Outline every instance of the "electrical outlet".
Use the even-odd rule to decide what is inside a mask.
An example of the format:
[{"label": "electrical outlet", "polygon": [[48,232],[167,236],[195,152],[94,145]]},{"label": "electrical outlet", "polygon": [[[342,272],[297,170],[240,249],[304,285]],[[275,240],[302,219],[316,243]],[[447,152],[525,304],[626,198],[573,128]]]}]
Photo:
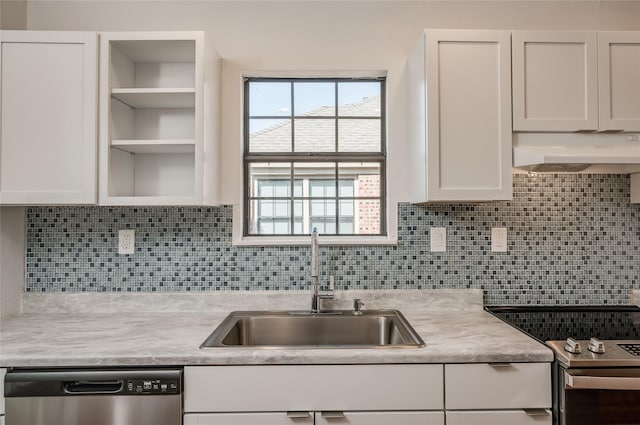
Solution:
[{"label": "electrical outlet", "polygon": [[447,246],[446,227],[432,227],[430,230],[431,252],[446,252]]},{"label": "electrical outlet", "polygon": [[507,228],[491,228],[491,252],[507,252],[508,248],[507,237]]},{"label": "electrical outlet", "polygon": [[118,254],[134,254],[135,242],[135,230],[131,229],[123,229],[119,231]]}]

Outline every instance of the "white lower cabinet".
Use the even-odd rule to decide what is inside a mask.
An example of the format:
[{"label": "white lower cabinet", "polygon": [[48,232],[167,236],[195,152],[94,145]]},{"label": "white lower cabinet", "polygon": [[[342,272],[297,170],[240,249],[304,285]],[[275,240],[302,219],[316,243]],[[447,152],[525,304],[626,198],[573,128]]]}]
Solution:
[{"label": "white lower cabinet", "polygon": [[184,425],[332,425],[337,424],[364,425],[445,425],[505,425],[551,425],[551,371],[549,363],[486,363],[478,364],[300,365],[214,366],[192,366],[184,368]]},{"label": "white lower cabinet", "polygon": [[552,425],[551,372],[550,363],[486,363],[482,364],[445,364],[445,377],[446,421],[447,425]]},{"label": "white lower cabinet", "polygon": [[349,412],[286,412],[264,413],[220,413],[198,414],[184,414],[184,425],[290,425],[313,424],[318,425],[322,424],[326,425],[339,424],[364,425],[444,425],[444,412],[409,411],[405,412]]},{"label": "white lower cabinet", "polygon": [[446,414],[446,421],[447,425],[552,425],[552,416],[550,410],[542,411],[510,410],[506,411],[472,411],[456,412],[448,411]]},{"label": "white lower cabinet", "polygon": [[307,412],[307,416],[301,415],[295,416],[287,415],[287,412],[272,412],[266,413],[260,412],[258,413],[217,413],[195,414],[185,414],[184,417],[183,425],[299,425],[308,424],[313,425],[314,419],[313,415]]},{"label": "white lower cabinet", "polygon": [[4,416],[5,412],[4,391],[4,378],[6,373],[6,369],[0,369],[0,424],[3,424]]},{"label": "white lower cabinet", "polygon": [[[417,411],[415,412],[338,412],[337,416],[333,415],[331,411],[327,417],[321,413],[316,413],[315,425],[322,425],[342,424],[361,425],[444,425],[444,412],[431,412]],[[341,418],[339,413],[343,413]]]},{"label": "white lower cabinet", "polygon": [[551,404],[551,371],[549,363],[492,363],[488,364],[445,364],[445,382],[446,408],[451,410],[492,409],[534,409],[549,408]]},{"label": "white lower cabinet", "polygon": [[392,365],[276,365],[254,366],[204,366],[184,367],[184,425],[297,425],[301,424],[402,425],[444,425],[443,365],[396,364]]}]

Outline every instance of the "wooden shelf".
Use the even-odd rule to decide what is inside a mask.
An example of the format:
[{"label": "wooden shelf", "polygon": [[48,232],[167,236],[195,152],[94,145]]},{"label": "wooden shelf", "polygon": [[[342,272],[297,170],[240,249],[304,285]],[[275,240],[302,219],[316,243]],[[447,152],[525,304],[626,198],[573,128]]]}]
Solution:
[{"label": "wooden shelf", "polygon": [[169,154],[178,153],[195,153],[195,140],[191,139],[156,139],[154,140],[111,140],[111,147],[120,149],[132,153],[165,153]]},{"label": "wooden shelf", "polygon": [[195,94],[196,92],[194,88],[113,88],[111,92],[112,97],[128,105],[133,108],[145,108],[149,109],[156,108],[193,108],[195,104]]}]

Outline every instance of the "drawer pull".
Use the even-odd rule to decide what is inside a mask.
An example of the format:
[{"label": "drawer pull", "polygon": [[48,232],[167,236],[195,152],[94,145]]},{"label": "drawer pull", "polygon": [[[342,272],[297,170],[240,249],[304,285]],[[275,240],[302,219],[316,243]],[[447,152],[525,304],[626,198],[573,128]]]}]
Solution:
[{"label": "drawer pull", "polygon": [[512,363],[496,362],[494,363],[488,363],[489,366],[493,368],[506,368],[513,367]]},{"label": "drawer pull", "polygon": [[523,409],[526,414],[531,417],[536,417],[547,416],[551,415],[549,411],[545,409]]},{"label": "drawer pull", "polygon": [[306,411],[287,411],[286,416],[287,414],[287,418],[294,419],[303,419],[311,417],[311,413]]},{"label": "drawer pull", "polygon": [[345,416],[344,412],[340,411],[324,411],[322,412],[321,413],[321,417],[327,419],[343,419],[346,417]]}]

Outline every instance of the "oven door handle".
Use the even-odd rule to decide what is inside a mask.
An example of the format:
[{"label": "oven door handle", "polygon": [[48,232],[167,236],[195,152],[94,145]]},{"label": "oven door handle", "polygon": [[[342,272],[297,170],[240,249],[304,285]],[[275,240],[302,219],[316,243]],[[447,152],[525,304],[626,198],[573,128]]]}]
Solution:
[{"label": "oven door handle", "polygon": [[640,390],[640,377],[593,376],[583,375],[573,375],[566,371],[565,372],[565,387],[568,389],[583,389],[606,390]]}]

